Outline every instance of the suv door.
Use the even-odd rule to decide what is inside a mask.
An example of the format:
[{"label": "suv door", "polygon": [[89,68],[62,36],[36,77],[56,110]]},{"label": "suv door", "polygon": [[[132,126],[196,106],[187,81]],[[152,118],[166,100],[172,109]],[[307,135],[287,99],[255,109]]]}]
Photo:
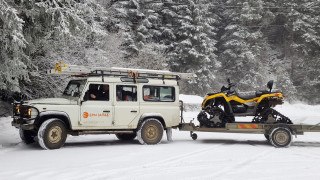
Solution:
[{"label": "suv door", "polygon": [[115,96],[114,107],[115,111],[115,115],[114,119],[116,128],[132,128],[128,126],[134,119],[138,117],[139,113],[139,103],[137,97],[137,85],[133,85],[115,84],[115,92],[116,90]]},{"label": "suv door", "polygon": [[113,84],[111,83],[90,83],[87,87],[86,93],[83,96],[83,101],[81,105],[81,108],[80,113],[81,111],[80,120],[80,126],[85,127],[84,129],[89,129],[86,127],[98,129],[110,128],[112,125],[113,117],[114,115],[112,103],[113,101]]}]

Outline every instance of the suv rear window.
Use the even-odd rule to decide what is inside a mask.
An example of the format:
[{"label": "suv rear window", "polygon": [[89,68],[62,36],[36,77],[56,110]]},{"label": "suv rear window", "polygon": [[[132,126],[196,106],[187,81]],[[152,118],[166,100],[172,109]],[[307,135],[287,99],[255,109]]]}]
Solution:
[{"label": "suv rear window", "polygon": [[143,97],[144,101],[148,101],[163,102],[174,102],[175,100],[175,89],[174,87],[160,86],[143,86]]}]

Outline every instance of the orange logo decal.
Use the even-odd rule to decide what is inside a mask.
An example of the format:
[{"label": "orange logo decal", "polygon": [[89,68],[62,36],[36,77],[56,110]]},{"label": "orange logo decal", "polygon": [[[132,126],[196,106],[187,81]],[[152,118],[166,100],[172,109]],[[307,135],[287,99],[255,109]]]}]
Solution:
[{"label": "orange logo decal", "polygon": [[89,115],[88,112],[84,112],[83,114],[83,118],[88,118]]}]

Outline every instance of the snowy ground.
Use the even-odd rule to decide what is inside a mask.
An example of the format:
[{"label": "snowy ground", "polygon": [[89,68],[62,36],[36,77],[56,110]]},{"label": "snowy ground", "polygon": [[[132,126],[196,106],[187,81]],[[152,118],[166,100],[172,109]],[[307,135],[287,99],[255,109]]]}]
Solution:
[{"label": "snowy ground", "polygon": [[[43,179],[94,179],[138,179],[255,179],[320,179],[320,133],[307,133],[303,136],[297,136],[290,148],[275,148],[266,141],[263,135],[234,134],[218,133],[198,133],[198,140],[193,141],[187,132],[173,131],[173,137],[174,141],[169,143],[164,136],[161,144],[152,146],[140,145],[137,140],[130,142],[119,142],[114,135],[91,135],[75,137],[69,136],[64,147],[57,150],[43,150],[36,144],[26,145],[21,142],[17,130],[10,125],[11,118],[0,118],[0,180],[22,179],[26,180]],[[320,106],[312,106],[300,104],[284,104],[277,109],[298,123],[314,124],[320,122]],[[185,121],[195,118],[198,112],[185,113]],[[198,103],[200,98],[184,96],[189,100],[193,98],[190,103]]]}]

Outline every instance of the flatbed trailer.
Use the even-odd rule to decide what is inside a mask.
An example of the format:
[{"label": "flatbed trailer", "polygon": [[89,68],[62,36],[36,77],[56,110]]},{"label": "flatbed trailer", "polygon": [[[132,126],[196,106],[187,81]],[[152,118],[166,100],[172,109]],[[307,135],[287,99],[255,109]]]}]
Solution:
[{"label": "flatbed trailer", "polygon": [[266,138],[273,146],[278,147],[287,147],[291,145],[292,139],[292,135],[302,135],[306,132],[320,132],[320,123],[314,125],[292,124],[284,124],[278,123],[272,124],[268,124],[252,123],[244,122],[226,123],[225,128],[212,128],[202,127],[196,126],[191,120],[190,123],[180,123],[179,128],[180,131],[190,131],[190,134],[193,140],[197,140],[197,134],[194,132],[211,132],[232,133],[236,133],[259,134],[263,134]]}]

